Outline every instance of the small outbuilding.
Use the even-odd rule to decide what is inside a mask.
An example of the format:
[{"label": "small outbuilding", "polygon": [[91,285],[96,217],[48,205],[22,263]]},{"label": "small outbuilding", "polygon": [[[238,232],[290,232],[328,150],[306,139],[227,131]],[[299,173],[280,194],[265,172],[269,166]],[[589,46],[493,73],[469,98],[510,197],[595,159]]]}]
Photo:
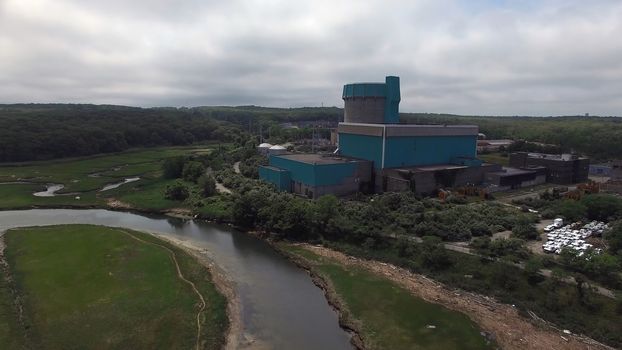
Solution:
[{"label": "small outbuilding", "polygon": [[280,155],[286,153],[287,149],[284,147],[280,145],[273,145],[275,146],[271,146],[268,150],[268,154],[271,155]]},{"label": "small outbuilding", "polygon": [[257,148],[258,152],[263,155],[268,155],[269,149],[274,145],[272,145],[268,143],[261,143]]}]

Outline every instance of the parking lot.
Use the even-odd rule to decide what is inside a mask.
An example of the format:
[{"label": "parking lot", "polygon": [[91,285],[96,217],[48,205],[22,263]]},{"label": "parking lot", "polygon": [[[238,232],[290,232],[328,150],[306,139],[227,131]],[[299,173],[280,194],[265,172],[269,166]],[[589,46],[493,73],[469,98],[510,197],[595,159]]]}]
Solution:
[{"label": "parking lot", "polygon": [[544,228],[546,235],[546,241],[542,246],[542,250],[547,253],[560,254],[565,247],[570,248],[576,251],[578,256],[583,256],[588,250],[592,250],[596,253],[600,253],[601,249],[596,247],[592,244],[586,241],[593,237],[600,237],[608,227],[606,223],[598,221],[594,221],[584,224],[577,222],[566,225],[561,225],[561,219],[556,219],[554,223]]}]

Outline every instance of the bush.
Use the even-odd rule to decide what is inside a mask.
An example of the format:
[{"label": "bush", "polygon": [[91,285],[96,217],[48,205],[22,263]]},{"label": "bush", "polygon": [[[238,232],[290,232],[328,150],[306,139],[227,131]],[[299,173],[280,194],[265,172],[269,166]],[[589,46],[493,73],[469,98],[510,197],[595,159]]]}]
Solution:
[{"label": "bush", "polygon": [[521,222],[516,225],[515,226],[512,230],[512,234],[518,238],[525,239],[534,239],[538,237],[538,232],[534,224],[532,223]]},{"label": "bush", "polygon": [[209,197],[214,195],[215,193],[216,195],[216,183],[214,178],[210,175],[203,175],[198,178],[197,182],[202,195],[205,197]]},{"label": "bush", "polygon": [[187,181],[196,183],[199,178],[205,173],[205,167],[202,163],[194,161],[188,161],[183,166],[182,175],[183,179]]},{"label": "bush", "polygon": [[608,221],[619,218],[622,218],[622,199],[619,198],[612,195],[602,194],[586,195],[580,202],[586,207],[588,219],[593,220]]},{"label": "bush", "polygon": [[182,201],[188,198],[189,192],[185,184],[180,181],[176,181],[176,182],[167,186],[165,190],[165,198],[168,199],[178,201]]},{"label": "bush", "polygon": [[174,158],[169,158],[165,160],[162,164],[163,178],[170,179],[178,178],[182,176],[182,173],[185,161],[185,157],[172,157]]},{"label": "bush", "polygon": [[580,202],[566,199],[561,201],[554,209],[556,213],[564,218],[569,221],[577,221],[582,219],[587,216],[587,207]]}]

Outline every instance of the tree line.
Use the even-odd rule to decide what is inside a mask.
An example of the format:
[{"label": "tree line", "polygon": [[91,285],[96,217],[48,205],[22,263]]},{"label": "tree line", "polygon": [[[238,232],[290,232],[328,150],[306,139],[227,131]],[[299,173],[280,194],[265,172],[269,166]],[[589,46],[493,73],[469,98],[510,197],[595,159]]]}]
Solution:
[{"label": "tree line", "polygon": [[52,104],[48,105],[0,105],[0,162],[12,162],[53,159],[122,151],[130,148],[175,145],[188,145],[193,143],[210,141],[229,142],[245,137],[240,127],[234,124],[215,120],[201,113],[197,110],[169,108],[141,108],[113,106]]}]

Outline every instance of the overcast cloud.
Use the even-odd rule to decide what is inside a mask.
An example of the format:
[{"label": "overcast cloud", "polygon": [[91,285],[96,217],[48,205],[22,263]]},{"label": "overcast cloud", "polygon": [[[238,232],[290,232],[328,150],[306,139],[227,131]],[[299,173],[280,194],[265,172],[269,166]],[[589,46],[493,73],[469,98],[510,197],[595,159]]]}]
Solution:
[{"label": "overcast cloud", "polygon": [[548,0],[533,1],[471,0],[351,1],[329,0],[302,1],[204,0],[0,0],[0,103],[35,102],[105,103],[141,106],[255,105],[287,107],[330,105],[341,106],[341,88],[344,83],[362,81],[383,81],[385,75],[400,75],[402,87],[401,111],[470,114],[538,115],[583,114],[622,115],[622,1]]}]

